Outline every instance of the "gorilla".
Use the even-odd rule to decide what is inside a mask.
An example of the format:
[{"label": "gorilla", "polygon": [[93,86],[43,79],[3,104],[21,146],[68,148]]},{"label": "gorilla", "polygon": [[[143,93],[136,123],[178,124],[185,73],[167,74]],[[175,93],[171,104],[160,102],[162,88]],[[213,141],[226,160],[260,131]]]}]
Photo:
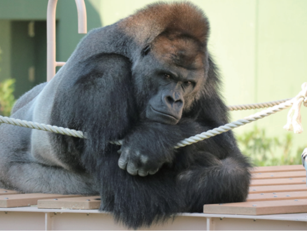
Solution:
[{"label": "gorilla", "polygon": [[[50,82],[41,84],[24,94],[15,104],[10,117],[80,130],[86,133],[87,138],[83,139],[42,131],[2,124],[0,128],[0,187],[28,193],[49,193],[94,195],[99,194],[101,198],[100,210],[111,212],[116,220],[133,229],[163,221],[178,212],[201,212],[204,204],[246,201],[250,181],[249,162],[240,152],[232,133],[228,132],[183,148],[173,149],[176,144],[186,138],[224,124],[228,122],[227,109],[219,94],[219,77],[217,68],[207,49],[209,30],[208,20],[201,10],[189,2],[155,3],[144,8],[112,25],[92,30],[81,41],[67,62]],[[123,140],[122,146],[114,145],[109,141]]]}]

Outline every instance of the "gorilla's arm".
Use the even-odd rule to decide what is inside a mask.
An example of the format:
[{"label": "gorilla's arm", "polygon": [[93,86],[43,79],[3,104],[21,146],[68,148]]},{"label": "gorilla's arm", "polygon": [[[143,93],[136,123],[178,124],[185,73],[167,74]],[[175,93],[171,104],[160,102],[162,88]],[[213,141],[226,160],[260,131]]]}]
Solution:
[{"label": "gorilla's arm", "polygon": [[201,129],[197,129],[183,119],[177,125],[163,124],[157,122],[146,120],[140,121],[139,113],[135,105],[134,90],[131,81],[131,63],[126,57],[116,54],[99,54],[88,58],[84,61],[79,62],[68,70],[66,78],[63,79],[59,86],[57,97],[54,102],[51,118],[51,124],[78,130],[84,131],[87,139],[83,140],[77,140],[70,137],[59,135],[51,135],[63,152],[58,152],[59,154],[70,153],[74,155],[59,158],[66,160],[70,164],[74,162],[75,153],[81,152],[83,165],[91,170],[99,157],[104,155],[110,145],[109,141],[123,139],[124,143],[120,151],[121,155],[118,161],[119,167],[127,170],[130,174],[143,176],[156,173],[164,163],[172,164],[176,151],[174,147],[177,143],[190,136],[195,135],[195,131],[201,132]]},{"label": "gorilla's arm", "polygon": [[[51,124],[83,131],[88,139],[76,141],[68,136],[55,135],[51,135],[58,143],[62,143],[62,148],[68,152],[76,147],[82,157],[85,166],[92,169],[92,164],[104,154],[110,145],[109,141],[113,141],[123,138],[138,117],[135,111],[133,93],[133,88],[131,84],[131,63],[127,58],[116,54],[99,54],[88,58],[85,61],[79,62],[66,71],[66,75],[61,82],[57,91],[57,98],[54,100],[51,118]],[[66,155],[65,159],[69,158],[74,159],[76,158]]]},{"label": "gorilla's arm", "polygon": [[124,138],[124,143],[120,151],[121,154],[118,163],[119,167],[125,170],[132,175],[148,176],[148,174],[153,175],[160,169],[163,164],[172,164],[175,154],[174,146],[187,136],[186,123],[181,123],[178,125],[171,125],[148,121],[140,123]]}]

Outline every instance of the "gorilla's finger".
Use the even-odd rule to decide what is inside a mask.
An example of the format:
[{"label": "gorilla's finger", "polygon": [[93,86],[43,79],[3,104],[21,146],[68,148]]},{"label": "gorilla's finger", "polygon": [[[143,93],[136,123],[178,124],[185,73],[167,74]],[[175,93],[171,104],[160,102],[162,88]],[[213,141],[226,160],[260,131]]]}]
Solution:
[{"label": "gorilla's finger", "polygon": [[153,175],[158,172],[159,168],[153,171],[149,171],[148,174]]},{"label": "gorilla's finger", "polygon": [[119,154],[123,153],[122,152],[122,149],[120,149],[116,152]]},{"label": "gorilla's finger", "polygon": [[148,172],[143,170],[138,170],[138,175],[143,177],[148,175]]},{"label": "gorilla's finger", "polygon": [[137,175],[138,171],[138,170],[135,165],[131,162],[129,162],[127,166],[127,172],[132,175]]},{"label": "gorilla's finger", "polygon": [[128,159],[129,149],[121,149],[118,151],[121,151],[121,153],[120,157],[118,161],[118,165],[121,169],[125,170],[126,168],[127,162],[128,164]]},{"label": "gorilla's finger", "polygon": [[118,161],[118,164],[119,168],[124,169],[122,170],[126,170],[127,162],[124,158],[120,157]]}]

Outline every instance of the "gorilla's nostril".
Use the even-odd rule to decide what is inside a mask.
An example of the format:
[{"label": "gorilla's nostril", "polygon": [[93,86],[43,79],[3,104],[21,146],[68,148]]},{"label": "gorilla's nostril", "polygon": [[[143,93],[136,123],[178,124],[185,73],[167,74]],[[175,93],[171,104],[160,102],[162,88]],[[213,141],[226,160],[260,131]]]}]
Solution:
[{"label": "gorilla's nostril", "polygon": [[179,100],[176,100],[173,104],[174,107],[178,108],[182,108],[183,106],[183,102],[180,98]]},{"label": "gorilla's nostril", "polygon": [[166,98],[166,102],[172,104],[174,103],[174,99],[170,96],[167,96]]},{"label": "gorilla's nostril", "polygon": [[174,99],[174,98],[170,96],[166,96],[165,99],[165,103],[168,104],[173,107],[174,106],[176,105],[177,107],[182,105],[183,103],[182,99],[181,98],[177,99]]}]

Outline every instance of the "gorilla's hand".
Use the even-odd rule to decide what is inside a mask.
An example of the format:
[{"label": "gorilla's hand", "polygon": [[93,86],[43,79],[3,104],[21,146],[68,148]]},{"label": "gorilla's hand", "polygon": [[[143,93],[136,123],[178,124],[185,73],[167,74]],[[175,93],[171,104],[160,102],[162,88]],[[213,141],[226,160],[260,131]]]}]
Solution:
[{"label": "gorilla's hand", "polygon": [[149,124],[143,124],[132,133],[125,138],[123,144],[121,148],[118,152],[120,153],[120,157],[118,161],[118,164],[121,169],[126,170],[129,174],[134,175],[144,176],[156,174],[163,164],[172,162],[174,155],[174,144],[176,144],[175,139],[170,135],[168,125],[163,125],[159,123],[151,123]]},{"label": "gorilla's hand", "polygon": [[130,144],[127,144],[122,146],[122,147],[118,152],[120,153],[120,157],[118,161],[118,164],[121,169],[126,170],[127,170],[128,173],[132,175],[147,176],[148,174],[152,175],[156,173],[160,168],[163,165],[164,161],[163,157],[159,156],[155,156],[154,154],[149,154],[148,151],[144,151],[140,146],[133,147],[135,146],[130,146]]}]

